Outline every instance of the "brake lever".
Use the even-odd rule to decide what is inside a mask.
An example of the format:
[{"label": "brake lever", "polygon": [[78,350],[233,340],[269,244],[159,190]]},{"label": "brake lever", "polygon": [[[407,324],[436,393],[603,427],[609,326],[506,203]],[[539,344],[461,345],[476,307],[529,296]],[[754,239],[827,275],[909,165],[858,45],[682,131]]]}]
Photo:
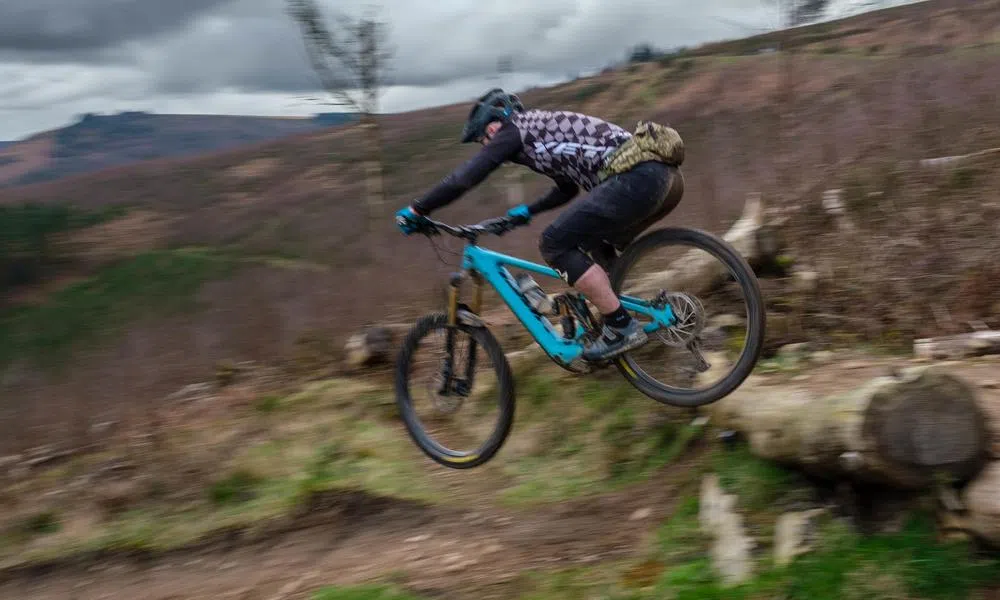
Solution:
[{"label": "brake lever", "polygon": [[515,225],[507,218],[501,217],[487,223],[483,226],[488,232],[494,235],[500,236],[509,231],[514,229]]}]

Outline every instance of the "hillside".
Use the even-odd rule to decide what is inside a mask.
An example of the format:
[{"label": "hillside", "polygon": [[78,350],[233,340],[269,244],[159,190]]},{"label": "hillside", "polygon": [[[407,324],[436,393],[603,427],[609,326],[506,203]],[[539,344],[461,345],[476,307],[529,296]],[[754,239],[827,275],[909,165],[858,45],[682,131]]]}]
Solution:
[{"label": "hillside", "polygon": [[[441,307],[443,285],[456,263],[454,242],[436,252],[425,239],[404,238],[394,227],[391,211],[427,189],[475,150],[456,143],[467,107],[465,103],[382,118],[389,203],[382,223],[366,233],[362,202],[364,183],[357,128],[337,128],[194,159],[161,160],[0,191],[0,205],[19,215],[4,238],[18,241],[4,269],[5,304],[0,315],[0,364],[10,374],[0,380],[0,397],[22,399],[3,408],[19,417],[4,419],[0,438],[16,450],[77,432],[88,440],[88,424],[127,419],[136,402],[153,401],[193,381],[211,377],[219,360],[248,360],[339,369],[344,339],[365,324],[410,322],[417,314]],[[675,124],[687,142],[686,194],[676,212],[663,221],[723,232],[740,213],[747,193],[760,192],[769,202],[802,208],[788,230],[790,257],[819,276],[818,288],[792,299],[781,293],[784,279],[764,279],[769,311],[784,316],[787,326],[768,329],[775,342],[811,339],[819,345],[868,345],[898,350],[917,337],[961,330],[974,320],[1000,326],[1000,275],[997,271],[1000,167],[995,157],[932,172],[913,166],[915,160],[1000,147],[1000,30],[1000,1],[936,0],[787,33],[793,53],[761,53],[756,42],[739,41],[702,48],[522,95],[528,106],[577,108],[630,126],[642,117]],[[528,199],[545,190],[548,181],[507,167],[465,199],[439,213],[443,221],[467,222],[501,214],[507,207],[507,184],[521,180]],[[545,215],[530,227],[486,243],[491,247],[538,261],[537,235],[555,215]],[[852,232],[839,231],[820,208],[822,191],[840,187],[858,227]],[[17,213],[24,204],[54,211],[42,231],[32,215]]]},{"label": "hillside", "polygon": [[338,113],[323,114],[312,118],[284,118],[202,115],[165,115],[140,112],[124,112],[111,115],[87,114],[71,125],[31,137],[23,141],[0,143],[0,185],[25,185],[153,159],[184,157],[226,150],[243,145],[263,142],[290,135],[312,132],[351,121],[352,117]]}]

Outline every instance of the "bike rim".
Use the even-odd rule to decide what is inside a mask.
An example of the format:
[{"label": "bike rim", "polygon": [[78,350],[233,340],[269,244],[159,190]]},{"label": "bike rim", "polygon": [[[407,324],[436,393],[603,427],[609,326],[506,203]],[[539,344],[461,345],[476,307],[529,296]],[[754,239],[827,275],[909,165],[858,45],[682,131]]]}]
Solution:
[{"label": "bike rim", "polygon": [[[751,344],[757,325],[753,319],[751,299],[738,271],[725,262],[724,256],[711,249],[687,240],[676,240],[650,247],[633,261],[618,286],[621,293],[649,300],[661,295],[670,304],[679,321],[674,327],[652,333],[646,345],[625,354],[618,359],[633,378],[642,378],[669,394],[677,396],[702,394],[720,385],[753,354]],[[687,347],[690,342],[698,343],[698,352],[693,352]],[[651,321],[643,315],[634,315],[644,324]],[[711,366],[705,371],[698,354]]]},{"label": "bike rim", "polygon": [[[472,461],[482,455],[495,441],[503,418],[498,371],[487,351],[469,330],[454,328],[454,344],[451,363],[452,376],[446,387],[447,325],[432,329],[418,341],[411,355],[407,376],[407,408],[414,432],[421,444],[440,456],[447,457],[450,462]],[[474,353],[471,388],[465,390],[469,377],[468,369],[470,353]]]}]

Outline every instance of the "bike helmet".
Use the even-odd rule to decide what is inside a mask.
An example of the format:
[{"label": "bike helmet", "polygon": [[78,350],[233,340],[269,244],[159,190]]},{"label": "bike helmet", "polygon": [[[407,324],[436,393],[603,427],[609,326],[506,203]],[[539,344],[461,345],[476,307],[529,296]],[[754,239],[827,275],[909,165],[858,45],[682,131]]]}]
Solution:
[{"label": "bike helmet", "polygon": [[466,143],[478,140],[485,135],[486,126],[492,121],[508,119],[512,113],[524,111],[524,107],[519,98],[514,94],[509,94],[498,88],[494,88],[479,98],[470,111],[461,139],[462,143]]}]

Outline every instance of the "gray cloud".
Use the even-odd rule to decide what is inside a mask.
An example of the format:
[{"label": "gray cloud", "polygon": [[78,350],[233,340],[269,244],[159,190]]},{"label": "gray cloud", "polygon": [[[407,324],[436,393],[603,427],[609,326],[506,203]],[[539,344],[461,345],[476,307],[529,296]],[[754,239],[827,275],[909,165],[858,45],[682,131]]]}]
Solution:
[{"label": "gray cloud", "polygon": [[[200,112],[206,103],[219,109],[253,107],[256,99],[271,112],[293,104],[293,97],[315,93],[318,86],[295,26],[285,12],[285,0],[0,0],[0,139],[25,132],[41,123],[56,125],[85,110],[102,110],[100,104],[159,110],[187,106],[189,111]],[[489,83],[499,57],[511,56],[515,72],[506,79],[526,86],[554,81],[576,73],[595,70],[624,57],[628,47],[645,41],[663,49],[740,35],[774,25],[774,8],[759,0],[508,0],[489,4],[471,0],[382,0],[382,16],[390,22],[391,45],[395,51],[391,75],[393,90],[386,94],[386,110],[408,109],[407,97],[418,98],[421,105],[468,99]],[[359,15],[366,0],[320,0],[325,7]],[[320,108],[300,105],[290,112],[307,113]]]},{"label": "gray cloud", "polygon": [[231,0],[5,0],[0,6],[0,48],[29,51],[64,51],[85,50],[112,46],[124,41],[157,35],[184,27],[191,19],[204,11],[226,3]]},{"label": "gray cloud", "polygon": [[[751,25],[762,25],[770,9],[759,5],[749,12],[744,0],[715,0],[700,8],[686,0],[620,0],[613,2],[566,0],[512,0],[502,3],[476,3],[460,0],[439,0],[432,4],[399,0],[385,3],[382,14],[390,23],[391,43],[395,51],[391,77],[394,85],[435,86],[460,79],[494,72],[499,56],[511,56],[515,70],[550,76],[597,68],[622,57],[629,46],[645,41],[663,47],[695,44],[707,38],[734,35],[734,27],[713,17],[738,11]],[[280,1],[240,0],[209,15],[166,42],[148,57],[150,70],[155,74],[157,91],[173,93],[198,92],[226,85],[246,91],[276,91],[302,92],[317,87],[294,25],[283,13]],[[348,3],[338,3],[337,7],[346,12],[358,11]]]}]

